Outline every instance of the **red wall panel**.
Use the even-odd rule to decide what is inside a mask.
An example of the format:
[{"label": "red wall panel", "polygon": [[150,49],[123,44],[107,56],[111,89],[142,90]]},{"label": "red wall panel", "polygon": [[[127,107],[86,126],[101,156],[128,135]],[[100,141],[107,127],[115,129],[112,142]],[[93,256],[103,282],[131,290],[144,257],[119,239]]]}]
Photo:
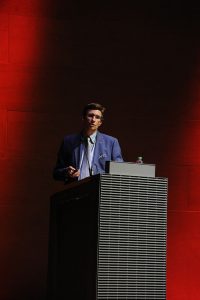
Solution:
[{"label": "red wall panel", "polygon": [[167,266],[168,280],[168,290],[167,299],[174,300],[180,299],[180,300],[184,299],[191,300],[195,299],[199,299],[200,291],[199,285],[200,249],[200,245],[199,240],[200,236],[199,225],[199,212],[191,212],[187,211],[183,212],[174,211],[168,213],[168,262]]},{"label": "red wall panel", "polygon": [[0,52],[0,63],[7,63],[8,61],[8,15],[6,14],[1,14],[0,12],[0,41],[1,45]]}]

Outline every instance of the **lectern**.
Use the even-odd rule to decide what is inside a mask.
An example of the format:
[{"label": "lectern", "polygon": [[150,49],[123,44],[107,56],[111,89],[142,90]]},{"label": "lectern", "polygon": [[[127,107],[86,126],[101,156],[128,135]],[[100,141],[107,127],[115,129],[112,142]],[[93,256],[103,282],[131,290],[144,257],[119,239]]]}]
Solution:
[{"label": "lectern", "polygon": [[67,186],[66,189],[53,195],[51,199],[49,245],[48,288],[48,300],[90,300],[111,299],[116,300],[133,299],[166,299],[166,236],[167,214],[167,178],[110,174],[102,174],[93,176]]}]

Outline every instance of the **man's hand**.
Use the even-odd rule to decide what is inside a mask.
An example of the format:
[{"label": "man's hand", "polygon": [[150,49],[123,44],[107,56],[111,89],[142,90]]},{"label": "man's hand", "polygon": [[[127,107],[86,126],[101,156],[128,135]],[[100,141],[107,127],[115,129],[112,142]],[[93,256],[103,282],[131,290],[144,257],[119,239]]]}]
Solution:
[{"label": "man's hand", "polygon": [[77,169],[71,166],[70,166],[66,168],[68,177],[73,178],[79,177],[80,175],[80,170]]}]

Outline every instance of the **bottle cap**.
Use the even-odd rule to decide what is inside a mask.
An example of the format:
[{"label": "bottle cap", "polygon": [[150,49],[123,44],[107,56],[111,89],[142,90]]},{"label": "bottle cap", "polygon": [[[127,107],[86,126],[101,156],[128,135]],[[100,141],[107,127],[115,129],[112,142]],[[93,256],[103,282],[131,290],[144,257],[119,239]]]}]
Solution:
[{"label": "bottle cap", "polygon": [[138,156],[137,161],[135,162],[139,163],[143,163],[143,159],[142,156]]}]

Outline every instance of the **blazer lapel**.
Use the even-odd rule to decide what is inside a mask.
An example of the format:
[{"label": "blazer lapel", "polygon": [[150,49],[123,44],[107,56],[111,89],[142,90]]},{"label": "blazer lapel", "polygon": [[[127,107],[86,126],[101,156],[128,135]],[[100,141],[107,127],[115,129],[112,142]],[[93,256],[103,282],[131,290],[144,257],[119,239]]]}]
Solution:
[{"label": "blazer lapel", "polygon": [[104,141],[100,132],[97,132],[96,143],[94,152],[93,163],[97,163],[103,154],[104,152]]},{"label": "blazer lapel", "polygon": [[75,143],[74,156],[74,164],[76,167],[77,168],[81,167],[80,166],[81,150],[81,137],[80,133],[77,137],[77,139]]}]

